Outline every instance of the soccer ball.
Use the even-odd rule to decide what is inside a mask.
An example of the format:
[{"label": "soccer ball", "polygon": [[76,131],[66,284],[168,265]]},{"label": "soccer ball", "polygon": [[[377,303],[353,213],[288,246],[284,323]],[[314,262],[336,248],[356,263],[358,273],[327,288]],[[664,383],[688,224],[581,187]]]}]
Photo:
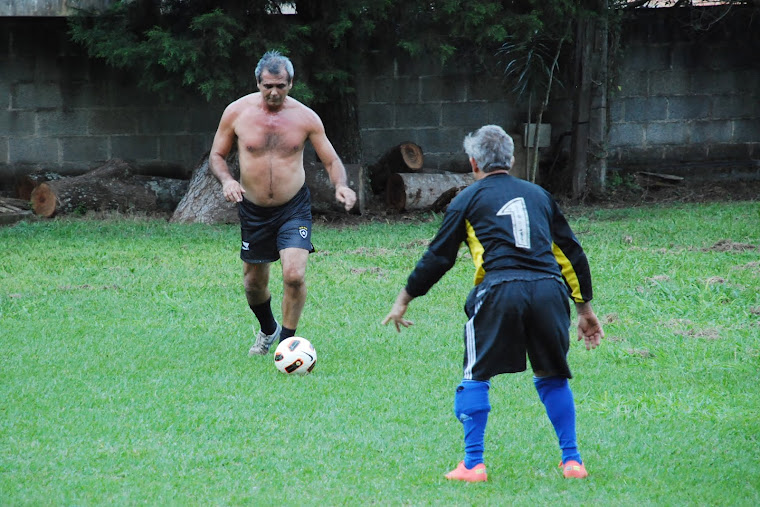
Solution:
[{"label": "soccer ball", "polygon": [[275,351],[274,356],[274,364],[279,371],[286,374],[292,374],[305,375],[311,372],[316,364],[317,356],[315,348],[307,339],[300,337],[290,337],[280,342]]}]

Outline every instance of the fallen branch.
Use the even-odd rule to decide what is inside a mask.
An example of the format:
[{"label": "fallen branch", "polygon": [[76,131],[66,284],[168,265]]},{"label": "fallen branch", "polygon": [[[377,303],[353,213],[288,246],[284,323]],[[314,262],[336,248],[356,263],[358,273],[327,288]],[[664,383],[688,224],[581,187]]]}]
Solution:
[{"label": "fallen branch", "polygon": [[172,211],[177,205],[187,188],[187,181],[169,178],[133,175],[132,168],[126,162],[119,160],[109,160],[103,166],[82,175],[51,180],[40,184],[31,192],[32,209],[36,215],[48,218],[58,215],[76,212],[99,211],[140,212],[151,213]]}]

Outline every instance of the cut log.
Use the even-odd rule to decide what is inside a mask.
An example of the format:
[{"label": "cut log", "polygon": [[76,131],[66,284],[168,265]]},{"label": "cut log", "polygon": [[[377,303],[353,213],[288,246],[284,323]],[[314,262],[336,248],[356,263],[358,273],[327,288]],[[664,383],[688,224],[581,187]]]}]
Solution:
[{"label": "cut log", "polygon": [[684,180],[684,178],[679,176],[669,174],[648,172],[644,171],[640,171],[635,174],[636,182],[642,187],[646,188],[657,187],[670,187],[680,185]]},{"label": "cut log", "polygon": [[62,178],[63,176],[58,173],[50,171],[37,171],[35,172],[23,175],[17,178],[15,184],[17,197],[21,199],[30,200],[32,191],[39,185],[44,182],[57,180]]},{"label": "cut log", "polygon": [[444,208],[457,193],[475,181],[473,174],[449,173],[441,174],[419,173],[398,173],[390,176],[387,183],[386,202],[388,206],[398,211],[424,210],[433,209],[434,205],[440,210]]},{"label": "cut log", "polygon": [[[312,211],[319,212],[346,212],[344,205],[335,200],[335,190],[323,165],[319,163],[313,162],[305,164],[305,180],[311,194],[312,204]],[[345,164],[348,185],[357,195],[356,205],[350,210],[350,214],[363,214],[367,206],[368,197],[367,193],[368,183],[367,173],[360,164]]]},{"label": "cut log", "polygon": [[126,162],[119,160],[109,160],[103,166],[82,175],[62,178],[41,183],[31,193],[32,208],[36,215],[49,218],[59,214],[66,214],[74,212],[99,211],[139,212],[152,213],[172,211],[177,205],[187,188],[188,181],[167,178],[140,176],[133,176],[131,168]]},{"label": "cut log", "polygon": [[0,226],[13,224],[23,220],[36,219],[37,217],[32,212],[29,200],[25,200],[13,198],[0,197]]},{"label": "cut log", "polygon": [[30,211],[30,204],[28,200],[12,198],[2,197],[0,195],[0,213],[15,213],[25,211]]},{"label": "cut log", "polygon": [[[221,184],[209,169],[209,153],[207,152],[200,160],[193,172],[187,192],[178,205],[170,221],[180,223],[197,223],[212,224],[239,223],[237,203],[228,203],[224,197]],[[226,160],[231,173],[235,179],[239,179],[239,169],[237,152],[233,151]]]},{"label": "cut log", "polygon": [[424,158],[421,147],[412,142],[404,142],[391,148],[382,155],[378,161],[369,167],[369,176],[371,183],[372,192],[376,195],[381,194],[385,191],[388,179],[391,174],[417,172],[423,168]]}]

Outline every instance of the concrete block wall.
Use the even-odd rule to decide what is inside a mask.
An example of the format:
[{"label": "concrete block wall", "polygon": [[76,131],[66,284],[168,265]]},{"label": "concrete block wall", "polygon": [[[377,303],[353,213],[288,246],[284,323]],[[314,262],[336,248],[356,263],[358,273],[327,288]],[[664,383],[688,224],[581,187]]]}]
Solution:
[{"label": "concrete block wall", "polygon": [[665,10],[648,13],[628,22],[622,40],[623,45],[618,78],[613,82],[609,104],[608,164],[611,168],[641,165],[653,167],[688,165],[699,162],[727,160],[748,161],[760,158],[760,60],[757,56],[760,46],[760,35],[749,33],[742,35],[742,19],[727,20],[728,28],[708,36],[684,29],[684,25]]},{"label": "concrete block wall", "polygon": [[365,163],[372,164],[392,146],[408,141],[418,144],[423,150],[425,167],[449,170],[467,170],[469,166],[461,144],[465,135],[486,124],[496,124],[515,134],[519,124],[517,112],[500,79],[476,73],[446,71],[435,63],[422,59],[397,58],[383,62],[370,62],[359,77],[357,87],[359,102],[358,111]]},{"label": "concrete block wall", "polygon": [[38,170],[51,171],[66,175],[80,174],[96,167],[111,158],[121,158],[132,162],[140,172],[177,177],[188,177],[199,160],[210,147],[224,104],[210,104],[196,99],[174,104],[163,103],[152,94],[138,90],[137,77],[110,70],[101,62],[89,60],[81,49],[68,40],[65,18],[0,18],[0,184],[9,187],[20,176]]},{"label": "concrete block wall", "polygon": [[[143,172],[187,178],[210,146],[224,105],[189,99],[180,104],[166,104],[137,88],[138,77],[110,70],[101,62],[88,59],[82,49],[69,42],[64,17],[0,17],[0,191],[7,191],[18,177],[39,169],[69,175],[80,174],[114,157],[134,162]],[[760,31],[747,31],[740,16],[711,37],[690,35],[664,11],[658,9],[626,23],[617,79],[612,85],[609,107],[608,166],[612,169],[646,165],[648,170],[658,170],[686,162],[760,160]],[[374,163],[388,148],[408,140],[422,146],[426,168],[468,170],[461,142],[466,134],[489,122],[500,125],[515,137],[519,169],[522,155],[520,135],[526,118],[525,104],[516,104],[498,75],[490,76],[460,68],[444,68],[427,59],[393,58],[383,51],[366,54],[365,67],[357,76],[358,112],[365,165]],[[552,124],[553,141],[568,144],[572,103],[568,95],[573,85],[566,79],[565,94],[557,93],[542,121]]]}]

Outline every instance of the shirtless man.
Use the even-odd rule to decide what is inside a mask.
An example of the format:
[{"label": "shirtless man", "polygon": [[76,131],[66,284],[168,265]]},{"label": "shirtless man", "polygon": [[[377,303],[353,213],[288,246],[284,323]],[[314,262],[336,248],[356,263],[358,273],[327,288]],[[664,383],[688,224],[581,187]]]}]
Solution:
[{"label": "shirtless man", "polygon": [[[209,157],[211,172],[220,180],[226,201],[239,203],[242,243],[240,256],[243,262],[244,285],[247,302],[260,324],[260,331],[248,355],[266,355],[275,340],[294,336],[306,299],[305,275],[308,255],[314,250],[311,241],[312,216],[310,194],[305,182],[303,156],[306,140],[310,141],[334,185],[336,200],[350,210],[356,202],[356,194],[348,187],[345,168],[327,137],[321,120],[315,112],[288,95],[292,87],[294,70],[290,60],[276,51],[268,51],[254,69],[259,92],[247,95],[228,105],[221,118]],[[271,309],[271,294],[269,289],[270,263],[281,260],[283,284],[282,325],[276,322]],[[234,180],[225,160],[236,139],[240,166],[240,181]]]}]

